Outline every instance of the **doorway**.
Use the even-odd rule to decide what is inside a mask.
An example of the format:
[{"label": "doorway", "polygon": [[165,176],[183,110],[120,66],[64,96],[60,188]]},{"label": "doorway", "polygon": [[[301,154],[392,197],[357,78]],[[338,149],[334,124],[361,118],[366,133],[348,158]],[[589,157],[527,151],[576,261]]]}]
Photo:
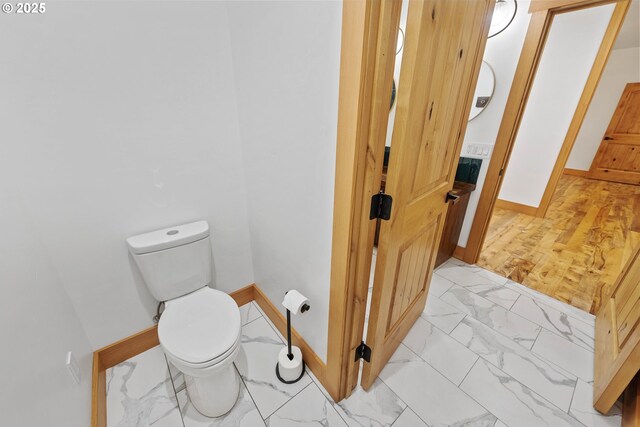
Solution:
[{"label": "doorway", "polygon": [[[583,128],[593,128],[594,117],[587,115],[630,4],[626,2],[593,3],[588,7],[536,10],[541,4],[531,3],[530,18],[519,60],[506,102],[483,187],[467,221],[468,241],[460,241],[463,261],[483,267],[592,313],[597,311],[601,299],[617,276],[631,249],[623,249],[636,241],[629,219],[633,216],[629,211],[626,219],[611,219],[611,209],[620,212],[625,209],[624,198],[636,193],[634,189],[625,189],[615,185],[593,183],[569,174],[577,172],[570,168],[585,150]],[[624,238],[614,237],[613,229],[623,232]],[[592,206],[595,200],[602,200],[598,206]],[[610,117],[604,119],[607,125]]]},{"label": "doorway", "polygon": [[640,243],[640,225],[634,213],[635,200],[640,200],[640,186],[588,179],[584,177],[564,174],[561,178],[547,213],[543,219],[507,206],[494,208],[487,235],[477,265],[514,281],[585,311],[594,314],[598,312],[603,298],[608,294],[635,246]]},{"label": "doorway", "polygon": [[[350,395],[357,383],[362,362],[364,389],[376,388],[378,372],[389,368],[397,382],[391,385],[414,411],[421,412],[428,424],[452,424],[452,417],[486,419],[491,426],[514,393],[509,384],[524,389],[522,399],[535,393],[554,393],[545,398],[562,410],[549,414],[548,425],[572,424],[567,415],[575,393],[581,414],[591,407],[590,368],[573,375],[585,375],[584,381],[568,378],[565,371],[577,367],[558,360],[557,378],[538,366],[548,363],[532,354],[544,339],[555,340],[562,334],[560,344],[589,359],[593,353],[593,318],[577,310],[568,315],[553,307],[537,310],[536,299],[510,288],[478,289],[478,283],[447,284],[443,274],[432,275],[434,246],[440,239],[444,209],[451,186],[479,71],[493,2],[445,2],[410,2],[405,57],[412,57],[411,68],[402,67],[402,75],[409,75],[412,86],[400,81],[388,186],[392,201],[379,196],[393,67],[400,10],[397,2],[345,2],[345,18],[359,16],[360,27],[343,37],[339,131],[334,229],[327,380],[335,389],[329,390],[336,401]],[[497,366],[510,372],[501,373],[494,368],[501,358],[492,361],[464,350],[435,352],[445,359],[427,361],[429,353],[406,352],[406,334],[420,323],[428,292],[430,301],[446,302],[433,310],[447,310],[453,306],[453,312],[440,311],[438,316],[455,319],[448,329],[442,324],[431,331],[453,346],[473,347],[464,329],[470,329],[480,340],[486,331],[522,358],[525,365]],[[532,2],[533,36],[543,46],[554,14],[592,6],[594,1]],[[445,25],[460,37],[467,32],[465,46],[444,62],[433,59],[440,50],[434,43],[438,17],[457,17],[467,9],[469,24]],[[371,296],[368,291],[375,230],[374,217],[389,214],[383,221]],[[506,406],[519,409],[501,413],[515,424],[532,410],[519,398]],[[489,291],[512,295],[528,313],[520,315],[502,305],[508,303],[499,295],[481,296]],[[442,361],[444,370],[459,352],[470,357],[448,373],[438,373],[432,366]],[[496,277],[478,267],[462,266],[454,272],[467,276]],[[536,379],[524,388],[514,379],[523,373],[515,366],[526,366]],[[420,154],[421,130],[436,141],[426,147],[438,153]],[[440,399],[450,391],[465,402],[449,409]],[[448,64],[454,64],[466,54],[471,56],[458,72],[443,72]],[[557,400],[554,388],[543,386],[548,382],[569,386]],[[367,302],[372,302],[366,342],[363,335]],[[435,92],[437,101],[418,96],[426,87]],[[433,113],[446,128],[428,128]],[[345,40],[357,33],[361,36],[350,45],[351,51],[344,50]],[[429,160],[431,168],[414,168],[410,165]],[[394,171],[394,166],[409,165],[407,174]],[[410,31],[412,11],[415,15],[414,32]],[[518,108],[513,109],[513,119],[519,123]],[[538,43],[531,56],[541,55]],[[439,138],[454,141],[449,148]],[[534,78],[528,74],[526,87]],[[414,362],[420,373],[410,368]],[[508,384],[502,378],[514,378]],[[419,280],[397,280],[402,277]],[[423,401],[428,391],[430,400]]]},{"label": "doorway", "polygon": [[[334,387],[330,392],[335,399],[349,395],[357,383],[361,357],[365,359],[362,380],[363,387],[368,389],[424,308],[451,189],[475,85],[479,71],[494,4],[493,0],[433,1],[409,0],[407,23],[393,132],[394,148],[390,159],[385,194],[379,194],[389,114],[389,101],[393,88],[393,67],[397,47],[401,2],[384,0],[380,2],[344,2],[343,21],[353,19],[358,23],[343,34],[339,112],[332,262],[331,306],[327,376]],[[377,217],[382,219],[366,344],[363,336],[375,227]]]}]

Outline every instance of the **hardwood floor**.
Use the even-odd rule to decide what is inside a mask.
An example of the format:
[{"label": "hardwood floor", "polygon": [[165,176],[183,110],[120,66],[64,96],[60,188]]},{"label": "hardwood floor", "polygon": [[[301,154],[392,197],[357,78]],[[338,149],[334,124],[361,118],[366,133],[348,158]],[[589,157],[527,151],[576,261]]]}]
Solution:
[{"label": "hardwood floor", "polygon": [[620,271],[636,245],[640,244],[640,186],[598,181],[575,176],[564,175],[561,179],[545,218],[539,218],[503,209],[495,209],[478,265],[593,314],[597,312],[602,298],[615,281]]}]

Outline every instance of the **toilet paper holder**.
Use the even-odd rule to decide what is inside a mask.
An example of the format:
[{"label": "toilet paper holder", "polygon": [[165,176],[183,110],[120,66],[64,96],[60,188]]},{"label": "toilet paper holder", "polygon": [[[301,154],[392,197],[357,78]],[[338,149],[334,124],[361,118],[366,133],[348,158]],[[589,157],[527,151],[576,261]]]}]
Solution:
[{"label": "toilet paper holder", "polygon": [[308,299],[294,289],[285,293],[285,297],[282,303],[286,309],[287,329],[287,347],[282,349],[279,354],[278,361],[276,365],[276,375],[279,380],[286,384],[291,384],[297,382],[304,376],[305,370],[305,364],[300,349],[296,346],[292,346],[291,331],[291,311],[295,314],[302,314],[309,310],[310,307]]}]

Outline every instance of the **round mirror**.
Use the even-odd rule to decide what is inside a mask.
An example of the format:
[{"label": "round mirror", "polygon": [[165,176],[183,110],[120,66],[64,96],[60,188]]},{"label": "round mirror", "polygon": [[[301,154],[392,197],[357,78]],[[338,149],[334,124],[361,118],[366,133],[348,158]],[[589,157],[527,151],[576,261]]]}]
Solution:
[{"label": "round mirror", "polygon": [[495,6],[489,32],[488,38],[494,37],[506,29],[511,23],[515,17],[517,10],[517,0],[497,0]]},{"label": "round mirror", "polygon": [[396,100],[396,94],[397,90],[395,80],[394,78],[392,81],[392,90],[390,102],[390,111],[392,110]]},{"label": "round mirror", "polygon": [[481,67],[475,91],[472,105],[469,117],[469,121],[478,116],[486,107],[489,103],[494,93],[495,85],[495,76],[492,68],[487,62],[483,61]]},{"label": "round mirror", "polygon": [[398,35],[397,46],[396,51],[396,55],[398,55],[401,51],[404,45],[404,38],[405,40],[404,30],[400,27],[397,29],[399,30]]}]

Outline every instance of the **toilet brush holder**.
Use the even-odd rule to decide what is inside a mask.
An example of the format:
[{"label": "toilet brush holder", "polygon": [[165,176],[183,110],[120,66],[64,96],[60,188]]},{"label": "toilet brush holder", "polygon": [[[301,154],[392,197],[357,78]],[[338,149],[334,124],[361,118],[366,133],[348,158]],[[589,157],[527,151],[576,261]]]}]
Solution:
[{"label": "toilet brush holder", "polygon": [[308,300],[297,291],[288,291],[282,304],[286,307],[287,327],[287,346],[280,351],[278,357],[278,361],[276,365],[276,375],[279,380],[286,384],[291,384],[297,382],[304,376],[305,370],[305,365],[300,348],[296,346],[292,346],[291,333],[291,314],[292,310],[296,315],[299,311],[301,314],[309,310]]}]

